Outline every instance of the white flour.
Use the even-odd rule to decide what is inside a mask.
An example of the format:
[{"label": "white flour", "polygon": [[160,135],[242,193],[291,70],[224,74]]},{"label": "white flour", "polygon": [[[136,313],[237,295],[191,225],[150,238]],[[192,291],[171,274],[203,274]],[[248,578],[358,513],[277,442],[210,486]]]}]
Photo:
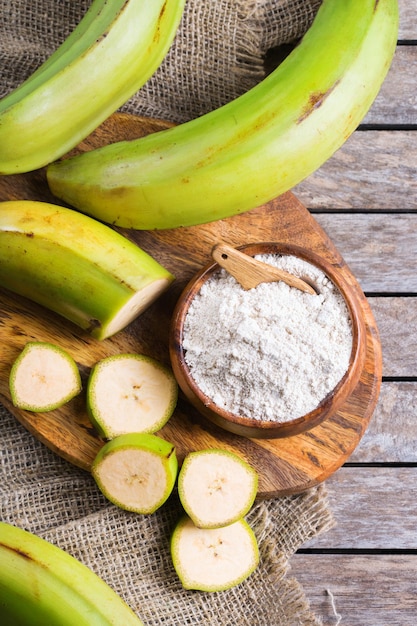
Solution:
[{"label": "white flour", "polygon": [[183,343],[186,354],[186,362],[193,378],[200,388],[215,404],[236,414],[261,420],[283,422],[301,416],[314,409],[337,384],[348,368],[352,345],[352,331],[347,306],[337,287],[315,266],[294,256],[269,254],[255,257],[299,276],[310,278],[319,289],[320,295],[306,294],[281,282],[260,284],[257,288],[246,291],[223,269],[205,283],[191,305],[185,320]]}]

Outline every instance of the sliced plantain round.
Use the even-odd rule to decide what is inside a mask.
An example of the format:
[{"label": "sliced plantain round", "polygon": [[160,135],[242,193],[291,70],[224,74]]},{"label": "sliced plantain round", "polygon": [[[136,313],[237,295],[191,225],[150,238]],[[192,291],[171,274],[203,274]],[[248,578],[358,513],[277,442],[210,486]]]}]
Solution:
[{"label": "sliced plantain round", "polygon": [[178,478],[178,492],[183,507],[196,526],[203,528],[218,528],[231,524],[244,516],[250,509],[257,494],[258,480],[258,474],[248,463],[234,453],[220,449],[208,449],[189,453],[184,460]]},{"label": "sliced plantain round", "polygon": [[154,513],[169,497],[175,485],[178,471],[178,464],[174,445],[161,438],[154,435],[141,433],[130,433],[116,437],[104,445],[97,455],[92,465],[92,474],[99,488],[107,499],[120,508],[137,513],[146,514]]},{"label": "sliced plantain round", "polygon": [[12,365],[9,380],[9,384],[12,401],[16,407],[34,412],[45,412],[53,410],[63,405],[80,393],[82,386],[80,375],[76,362],[65,350],[54,344],[46,342],[29,341]]},{"label": "sliced plantain round", "polygon": [[235,586],[250,576],[258,566],[259,560],[259,552],[255,534],[246,521],[242,519],[226,527],[215,529],[203,529],[196,527],[188,516],[183,516],[175,528],[171,538],[171,554],[174,567],[185,589],[213,592],[226,590]]},{"label": "sliced plantain round", "polygon": [[175,377],[169,369],[151,357],[137,354],[118,354],[102,359],[92,369],[87,384],[87,408],[91,420],[101,435],[108,439],[127,433],[154,433],[161,429],[170,418],[176,406],[178,394],[178,387]]}]

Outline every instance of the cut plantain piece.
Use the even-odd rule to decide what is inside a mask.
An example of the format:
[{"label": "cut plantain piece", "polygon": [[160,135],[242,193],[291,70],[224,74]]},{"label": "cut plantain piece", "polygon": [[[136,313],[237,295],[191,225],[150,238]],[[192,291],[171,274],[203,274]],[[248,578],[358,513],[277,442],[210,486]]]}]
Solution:
[{"label": "cut plantain piece", "polygon": [[108,500],[120,508],[137,513],[150,514],[156,511],[168,499],[175,485],[178,469],[178,464],[174,445],[154,435],[139,433],[130,433],[125,435],[121,435],[106,443],[97,455],[92,464],[92,474],[100,490]]},{"label": "cut plantain piece", "polygon": [[122,330],[148,308],[168,287],[174,279],[173,275],[148,254],[127,238],[108,226],[70,209],[46,202],[26,200],[0,201],[0,285],[43,306],[73,322],[99,340],[104,340]]},{"label": "cut plantain piece", "polygon": [[35,412],[44,412],[53,410],[63,405],[80,393],[82,385],[79,371],[74,359],[64,350],[50,342],[28,342],[13,364],[10,372],[9,383],[12,401],[15,407]]},{"label": "cut plantain piece", "polygon": [[87,385],[87,406],[91,421],[103,437],[111,439],[119,435],[133,432],[140,433],[154,433],[163,427],[173,413],[178,398],[178,387],[175,377],[169,369],[151,357],[137,354],[119,354],[102,359],[92,368]]},{"label": "cut plantain piece", "polygon": [[188,515],[180,519],[171,537],[171,554],[174,567],[185,589],[191,589],[209,592],[222,591],[235,586],[250,576],[258,566],[259,560],[259,552],[256,538],[254,533],[246,521],[242,519],[228,526],[217,529],[203,529],[196,527]]},{"label": "cut plantain piece", "polygon": [[217,449],[209,449],[189,453],[182,464],[178,479],[178,492],[183,508],[197,527],[204,528],[218,528],[231,524],[244,516],[250,509],[257,494],[258,480],[257,472],[246,462],[235,454],[225,450]]}]

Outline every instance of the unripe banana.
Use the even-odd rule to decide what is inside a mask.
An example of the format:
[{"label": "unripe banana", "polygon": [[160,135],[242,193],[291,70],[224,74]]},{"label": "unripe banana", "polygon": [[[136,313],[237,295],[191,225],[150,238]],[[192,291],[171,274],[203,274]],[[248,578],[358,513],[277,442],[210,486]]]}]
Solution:
[{"label": "unripe banana", "polygon": [[49,166],[47,173],[50,188],[55,195],[80,210],[104,221],[136,229],[172,228],[213,221],[254,208],[289,190],[317,169],[341,146],[362,120],[376,96],[388,70],[395,50],[398,26],[398,0],[324,0],[312,25],[300,43],[280,65],[259,84],[240,97],[218,109],[184,124],[134,141],[116,143]]},{"label": "unripe banana", "polygon": [[162,62],[176,33],[183,11],[185,0],[95,0],[77,27],[66,40],[36,72],[14,91],[0,100],[0,174],[10,174],[31,171],[52,162],[73,148],[140,89]]},{"label": "unripe banana", "polygon": [[136,245],[111,228],[73,210],[41,202],[25,200],[0,202],[0,285],[32,300],[67,318],[89,332],[97,339],[105,339],[122,329],[154,301],[168,286],[174,278],[169,272]]},{"label": "unripe banana", "polygon": [[59,548],[35,535],[0,521],[0,592],[1,622],[4,626],[18,624],[22,626],[143,626],[143,623],[117,594],[89,568],[73,557]]}]

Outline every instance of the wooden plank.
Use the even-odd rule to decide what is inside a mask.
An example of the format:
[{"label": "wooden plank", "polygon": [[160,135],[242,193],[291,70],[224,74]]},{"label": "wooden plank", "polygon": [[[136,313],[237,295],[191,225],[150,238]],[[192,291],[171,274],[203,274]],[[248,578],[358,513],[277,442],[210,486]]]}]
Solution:
[{"label": "wooden plank", "polygon": [[415,87],[415,79],[417,68],[417,46],[398,46],[390,69],[377,97],[368,113],[361,124],[371,124],[382,125],[386,124],[395,125],[417,124],[417,91]]},{"label": "wooden plank", "polygon": [[392,550],[417,549],[417,509],[415,505],[417,498],[417,467],[402,467],[394,466],[378,467],[365,465],[361,467],[349,466],[342,467],[326,481],[329,505],[337,522],[334,528],[310,541],[302,548],[311,548],[347,550],[357,549],[366,550]]},{"label": "wooden plank", "polygon": [[416,18],[417,10],[417,0],[399,0],[400,23],[399,24],[399,40],[417,40],[417,22]]},{"label": "wooden plank", "polygon": [[348,626],[415,626],[417,610],[417,555],[314,555],[296,554],[291,560],[291,569],[289,575],[294,575],[302,585],[311,604],[311,608],[318,617],[322,617],[324,626],[333,626],[339,623]]},{"label": "wooden plank", "polygon": [[349,462],[362,463],[417,463],[417,382],[382,382],[378,402],[368,428],[359,445],[350,457]]},{"label": "wooden plank", "polygon": [[[363,290],[367,292],[388,293],[417,293],[417,274],[415,270],[415,257],[417,250],[417,214],[328,214],[324,213],[314,215],[316,220],[326,232],[337,247],[359,281]],[[408,306],[412,306],[409,301]]]},{"label": "wooden plank", "polygon": [[369,299],[379,330],[384,358],[383,375],[387,376],[404,377],[417,376],[417,332],[411,332],[411,328],[417,330],[417,297],[403,298],[396,297],[388,298],[380,298],[376,297]]},{"label": "wooden plank", "polygon": [[372,210],[417,210],[417,150],[416,133],[412,131],[356,131],[335,154],[314,173],[298,185],[292,190],[305,206],[311,209],[348,209],[352,208]]}]

